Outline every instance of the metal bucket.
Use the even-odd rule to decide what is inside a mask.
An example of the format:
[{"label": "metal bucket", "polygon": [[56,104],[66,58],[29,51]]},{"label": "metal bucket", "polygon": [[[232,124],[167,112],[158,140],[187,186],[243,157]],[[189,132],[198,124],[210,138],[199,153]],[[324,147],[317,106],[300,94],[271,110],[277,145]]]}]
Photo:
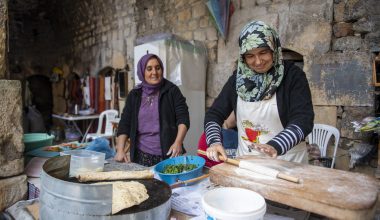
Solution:
[{"label": "metal bucket", "polygon": [[148,191],[149,199],[139,205],[128,208],[114,215],[111,215],[112,205],[112,185],[93,185],[74,182],[69,177],[69,172],[70,156],[63,156],[61,157],[55,157],[50,159],[45,162],[41,175],[40,213],[40,219],[45,220],[55,219],[58,220],[63,219],[77,220],[121,219],[133,220],[142,219],[155,219],[160,220],[169,218],[171,207],[170,199],[171,193],[170,187],[165,183],[156,179],[144,180],[136,180],[145,185]]}]

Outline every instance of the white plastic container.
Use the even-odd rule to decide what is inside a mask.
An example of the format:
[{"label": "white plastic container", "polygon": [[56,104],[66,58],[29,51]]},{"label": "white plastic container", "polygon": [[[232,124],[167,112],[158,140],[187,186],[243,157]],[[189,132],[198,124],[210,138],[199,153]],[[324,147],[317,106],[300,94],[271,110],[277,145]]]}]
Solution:
[{"label": "white plastic container", "polygon": [[102,172],[104,168],[105,156],[105,154],[100,152],[85,150],[79,149],[81,150],[73,150],[61,152],[61,155],[71,155],[70,163],[69,176],[71,177],[75,177],[78,173],[83,172],[87,172],[91,171]]},{"label": "white plastic container", "polygon": [[253,191],[241,188],[231,187],[224,187],[222,188],[218,188],[211,190],[204,194],[202,198],[202,205],[205,212],[208,220],[262,220],[264,215],[266,211],[266,204],[264,198],[259,194]]}]

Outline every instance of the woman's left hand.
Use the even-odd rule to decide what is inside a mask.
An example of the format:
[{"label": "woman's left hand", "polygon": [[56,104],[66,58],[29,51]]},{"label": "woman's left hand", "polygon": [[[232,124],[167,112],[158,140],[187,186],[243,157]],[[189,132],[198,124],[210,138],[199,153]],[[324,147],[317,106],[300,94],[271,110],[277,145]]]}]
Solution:
[{"label": "woman's left hand", "polygon": [[176,157],[181,155],[182,153],[182,145],[180,144],[174,143],[170,148],[167,154],[167,155],[171,155],[170,158]]},{"label": "woman's left hand", "polygon": [[278,157],[277,156],[277,150],[273,147],[271,145],[265,144],[259,144],[253,143],[250,147],[256,150],[266,154],[271,157],[274,158]]}]

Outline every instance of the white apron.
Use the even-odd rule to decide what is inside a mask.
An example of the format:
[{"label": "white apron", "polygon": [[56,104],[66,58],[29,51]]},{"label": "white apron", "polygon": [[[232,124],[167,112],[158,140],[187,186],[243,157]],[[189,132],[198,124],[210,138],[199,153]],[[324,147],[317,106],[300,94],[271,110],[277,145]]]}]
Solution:
[{"label": "white apron", "polygon": [[[247,140],[249,139],[256,143],[265,144],[273,138],[284,129],[279,116],[277,105],[276,94],[275,94],[270,98],[272,99],[255,102],[246,102],[238,96],[236,115],[238,134],[238,144],[237,156],[248,155],[261,155],[266,155],[254,149],[248,147],[251,142]],[[288,151],[285,155],[279,156],[276,158],[288,161],[303,163],[308,163],[308,156],[305,142],[301,142]],[[246,130],[249,134],[247,135]]]}]

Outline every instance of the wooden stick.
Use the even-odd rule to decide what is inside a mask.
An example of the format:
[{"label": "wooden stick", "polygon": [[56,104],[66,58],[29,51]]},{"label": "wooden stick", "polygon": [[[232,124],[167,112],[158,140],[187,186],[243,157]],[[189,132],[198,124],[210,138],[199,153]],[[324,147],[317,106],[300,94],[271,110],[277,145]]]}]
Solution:
[{"label": "wooden stick", "polygon": [[[300,179],[296,177],[286,174],[282,173],[278,171],[278,174],[274,177],[281,179],[296,183],[300,183]],[[220,154],[219,156],[219,160],[226,162],[226,163],[234,165],[240,167],[240,160],[228,158],[225,161],[224,159]],[[201,150],[198,150],[198,153],[202,155],[207,156],[206,152]],[[275,171],[277,170],[270,168],[266,168],[265,166],[265,169],[270,169]],[[263,173],[260,174],[266,175],[264,171]],[[254,171],[254,172],[256,171],[252,170],[250,171]]]},{"label": "wooden stick", "polygon": [[[228,157],[225,161],[224,158],[221,156],[223,155],[218,155],[219,159],[220,160],[233,165],[238,166],[239,166],[240,162],[240,161],[235,159],[229,158]],[[200,150],[197,151],[197,152],[202,155],[207,156],[207,155],[206,151]]]},{"label": "wooden stick", "polygon": [[278,178],[292,182],[296,183],[300,183],[300,179],[297,177],[291,176],[287,174],[279,172],[277,176],[277,178]]},{"label": "wooden stick", "polygon": [[185,185],[185,186],[189,183],[195,182],[206,178],[209,177],[210,174],[204,174],[204,175],[191,179],[183,181],[180,181],[175,183],[169,186],[173,189],[174,188],[180,187],[178,186]]}]

